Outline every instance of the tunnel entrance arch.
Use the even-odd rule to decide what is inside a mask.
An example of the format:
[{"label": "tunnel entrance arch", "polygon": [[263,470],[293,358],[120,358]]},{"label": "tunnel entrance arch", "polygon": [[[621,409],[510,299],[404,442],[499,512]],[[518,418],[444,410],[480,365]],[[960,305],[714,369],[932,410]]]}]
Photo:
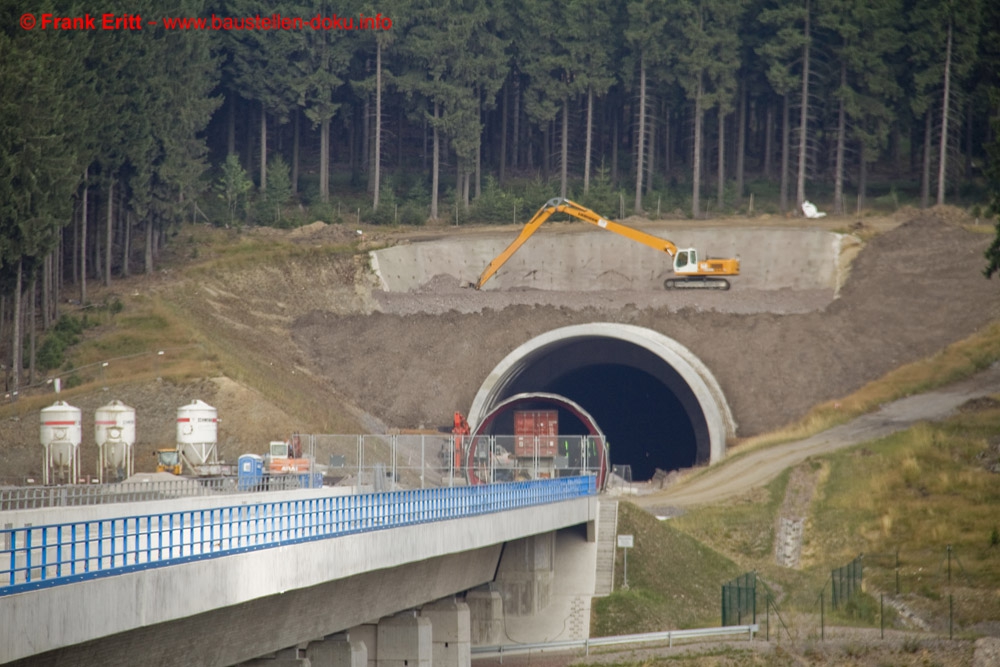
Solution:
[{"label": "tunnel entrance arch", "polygon": [[470,408],[469,421],[475,430],[491,411],[511,396],[524,393],[545,392],[565,396],[591,414],[608,438],[612,464],[630,464],[635,480],[649,479],[657,469],[668,470],[719,461],[725,453],[727,439],[735,435],[736,424],[720,386],[705,364],[680,343],[658,332],[633,325],[610,323],[591,323],[555,329],[526,342],[506,356],[483,381]]}]

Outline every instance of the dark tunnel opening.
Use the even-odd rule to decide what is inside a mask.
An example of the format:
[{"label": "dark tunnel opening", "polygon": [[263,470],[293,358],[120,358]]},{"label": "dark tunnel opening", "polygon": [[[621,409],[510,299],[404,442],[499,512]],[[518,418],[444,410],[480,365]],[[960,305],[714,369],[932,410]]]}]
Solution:
[{"label": "dark tunnel opening", "polygon": [[632,479],[638,481],[651,479],[658,469],[669,471],[694,465],[696,448],[695,436],[691,421],[679,400],[663,383],[644,371],[625,366],[609,364],[595,364],[576,369],[554,380],[540,390],[561,395],[578,403],[591,414],[608,439],[611,465],[631,465]]},{"label": "dark tunnel opening", "polygon": [[[544,348],[529,358],[504,388],[502,399],[522,393],[543,392],[561,395],[578,404],[592,416],[608,440],[611,465],[630,465],[633,481],[643,481],[652,478],[658,469],[669,471],[707,462],[709,458],[709,443],[706,417],[691,388],[674,368],[663,359],[645,348],[619,339],[593,337],[566,340],[560,344]],[[560,410],[560,432],[569,435],[585,434],[584,425],[564,410]],[[512,415],[500,419],[490,430],[495,434],[513,433]]]}]

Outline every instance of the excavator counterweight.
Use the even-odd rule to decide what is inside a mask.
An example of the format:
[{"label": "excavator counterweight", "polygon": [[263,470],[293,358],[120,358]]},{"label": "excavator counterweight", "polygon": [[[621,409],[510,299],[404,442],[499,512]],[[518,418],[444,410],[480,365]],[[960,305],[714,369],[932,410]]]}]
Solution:
[{"label": "excavator counterweight", "polygon": [[736,258],[699,260],[697,251],[693,248],[680,249],[670,241],[604,218],[588,208],[564,198],[553,198],[540,208],[511,244],[489,263],[475,284],[467,285],[480,289],[538,229],[546,221],[555,213],[563,213],[620,235],[664,253],[672,258],[673,270],[677,277],[668,279],[664,283],[665,289],[729,289],[730,283],[726,277],[740,275],[740,260]]}]

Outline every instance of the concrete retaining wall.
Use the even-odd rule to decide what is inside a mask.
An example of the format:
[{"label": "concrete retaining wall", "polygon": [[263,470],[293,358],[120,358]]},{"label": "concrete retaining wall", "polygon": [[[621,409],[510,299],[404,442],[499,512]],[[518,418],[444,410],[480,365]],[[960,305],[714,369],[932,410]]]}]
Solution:
[{"label": "concrete retaining wall", "polygon": [[[531,238],[486,285],[483,289],[600,290],[661,290],[663,281],[672,275],[672,261],[670,257],[626,238],[600,230],[572,232],[547,233],[543,230]],[[667,230],[646,230],[659,237],[671,239],[678,247],[695,247],[701,257],[741,257],[741,274],[732,281],[742,287],[766,290],[836,288],[838,281],[838,263],[843,235],[817,229],[692,227]],[[497,236],[442,240],[398,246],[372,252],[373,265],[386,290],[396,292],[417,289],[438,275],[450,275],[461,281],[474,282],[492,259],[517,236],[512,233]]]}]

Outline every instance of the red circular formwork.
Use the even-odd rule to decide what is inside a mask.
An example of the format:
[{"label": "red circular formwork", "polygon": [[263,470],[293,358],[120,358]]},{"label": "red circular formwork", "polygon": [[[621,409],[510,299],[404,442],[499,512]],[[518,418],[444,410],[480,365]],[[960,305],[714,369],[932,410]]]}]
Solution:
[{"label": "red circular formwork", "polygon": [[504,400],[486,414],[482,421],[473,428],[469,440],[468,446],[464,453],[465,468],[470,484],[474,485],[486,483],[477,475],[473,462],[477,444],[480,438],[496,418],[503,414],[513,411],[526,404],[545,404],[565,409],[582,422],[588,431],[588,435],[600,437],[598,455],[600,462],[596,483],[597,490],[603,490],[607,477],[609,462],[609,456],[604,434],[592,416],[581,406],[572,400],[560,395],[540,392],[518,394]]}]

